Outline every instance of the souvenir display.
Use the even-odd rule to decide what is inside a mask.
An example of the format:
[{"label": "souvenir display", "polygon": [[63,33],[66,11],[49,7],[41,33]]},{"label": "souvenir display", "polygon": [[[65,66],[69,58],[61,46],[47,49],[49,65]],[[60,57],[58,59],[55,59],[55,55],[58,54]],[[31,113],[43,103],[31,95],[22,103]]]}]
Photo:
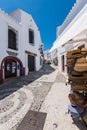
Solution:
[{"label": "souvenir display", "polygon": [[71,89],[71,90],[68,96],[69,99],[71,104],[69,105],[68,109],[71,114],[72,117],[75,118],[79,117],[87,123],[87,57],[86,59],[87,55],[87,48],[82,48],[81,50],[79,49],[74,50],[67,52],[67,64],[66,64],[68,75],[68,79]]}]

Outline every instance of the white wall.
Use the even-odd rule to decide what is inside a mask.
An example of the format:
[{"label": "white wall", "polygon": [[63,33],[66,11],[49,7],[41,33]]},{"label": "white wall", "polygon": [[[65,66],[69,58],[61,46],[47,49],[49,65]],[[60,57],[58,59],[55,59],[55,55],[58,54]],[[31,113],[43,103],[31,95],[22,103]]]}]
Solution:
[{"label": "white wall", "polygon": [[[25,66],[25,72],[26,70],[25,74],[28,74],[27,59],[28,61],[27,54],[25,54],[25,50],[28,51],[32,52],[33,53],[38,55],[35,58],[35,63],[36,63],[35,65],[36,71],[40,69],[43,66],[41,65],[40,64],[40,57],[41,55],[39,49],[42,43],[41,40],[40,33],[32,17],[28,14],[23,11],[19,11],[17,15],[16,14],[17,12],[14,13],[10,16],[2,11],[0,11],[0,27],[1,31],[0,36],[0,49],[1,47],[0,56],[0,62],[2,61],[4,57],[8,56],[8,53],[5,51],[9,51],[9,50],[13,52],[17,52],[18,53],[17,57],[22,61],[24,68]],[[18,51],[14,50],[8,48],[8,26],[12,27],[14,29],[18,32]],[[34,30],[35,43],[33,47],[29,42],[29,38],[28,31],[29,33],[28,29],[30,28]],[[14,19],[12,18],[14,15]],[[17,20],[14,20],[15,19]]]},{"label": "white wall", "polygon": [[[7,15],[2,12],[0,12],[0,27],[1,31],[0,36],[0,49],[1,47],[0,56],[0,63],[4,57],[8,56],[7,50],[8,51],[9,50],[14,51],[10,49],[8,49],[8,26],[12,27],[14,29],[19,32],[20,35],[20,31],[18,30],[20,30],[20,26],[15,22],[14,21],[13,19],[12,19]],[[19,36],[18,42],[18,46],[19,48],[20,38]],[[21,60],[21,57],[20,58]]]},{"label": "white wall", "polygon": [[[15,19],[16,18],[16,20],[20,22],[22,26],[21,35],[21,44],[22,42],[21,46],[21,50],[23,50],[20,52],[24,52],[23,58],[22,56],[24,63],[25,61],[25,65],[24,68],[26,65],[26,74],[28,73],[27,62],[27,57],[25,53],[25,50],[29,51],[38,55],[35,57],[35,67],[36,71],[40,69],[42,65],[40,65],[40,55],[41,57],[39,50],[40,47],[42,43],[41,40],[40,33],[37,27],[37,26],[34,21],[32,17],[32,16],[21,10],[17,10],[16,12],[11,14],[11,17],[12,15]],[[31,45],[29,42],[29,36],[28,32],[29,34],[29,29],[32,29],[34,32],[34,45]],[[16,16],[17,12],[19,14],[19,18],[18,15]]]},{"label": "white wall", "polygon": [[71,9],[65,20],[62,25],[59,29],[59,34],[62,34],[63,32],[67,27],[73,20],[76,16],[77,14],[78,16],[78,14],[81,10],[87,3],[87,0],[78,0],[78,2],[77,0],[75,4],[74,2],[74,5]]}]

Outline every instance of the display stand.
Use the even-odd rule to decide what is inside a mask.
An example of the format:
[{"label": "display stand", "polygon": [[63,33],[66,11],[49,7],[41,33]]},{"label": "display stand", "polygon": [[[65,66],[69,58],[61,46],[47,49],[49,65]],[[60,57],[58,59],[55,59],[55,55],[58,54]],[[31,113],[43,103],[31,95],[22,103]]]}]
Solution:
[{"label": "display stand", "polygon": [[69,111],[71,112],[71,116],[74,118],[81,118],[86,126],[87,128],[87,62],[86,58],[87,54],[87,48],[81,48],[83,49],[78,49],[71,51],[67,52],[67,64],[66,64],[68,75],[68,83],[70,84],[71,90],[68,96],[71,103],[69,107]]}]

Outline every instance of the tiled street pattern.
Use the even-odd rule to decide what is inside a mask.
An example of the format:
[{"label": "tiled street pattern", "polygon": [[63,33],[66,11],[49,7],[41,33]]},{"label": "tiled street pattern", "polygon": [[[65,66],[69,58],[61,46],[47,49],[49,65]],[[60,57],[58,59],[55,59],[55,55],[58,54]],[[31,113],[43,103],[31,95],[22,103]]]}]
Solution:
[{"label": "tiled street pattern", "polygon": [[[29,110],[39,111],[44,100],[51,88],[56,77],[56,73],[57,74],[55,69],[47,65],[38,72],[33,73],[28,76],[23,77],[9,81],[1,85],[0,86],[0,120],[0,130],[16,130],[16,129],[23,118],[28,111]],[[54,73],[55,76],[54,76],[53,80],[50,81],[49,79],[50,79],[52,73]]]},{"label": "tiled street pattern", "polygon": [[70,87],[66,86],[65,83],[66,79],[64,75],[58,70],[53,67],[54,66],[44,65],[44,67],[38,72],[33,73],[28,76],[21,77],[7,82],[1,85],[0,86],[0,130],[16,130],[21,122],[24,118],[28,111],[35,111],[44,113],[48,113],[47,114],[43,130],[87,130],[87,129],[81,122],[77,122],[74,124],[72,119],[70,115],[66,112],[68,112],[68,107],[69,101],[68,96],[70,89]]},{"label": "tiled street pattern", "polygon": [[56,78],[56,79],[50,91],[46,97],[45,100],[42,105],[40,111],[46,112],[47,113],[47,117],[45,122],[44,129],[42,130],[87,130],[87,129],[82,121],[75,120],[77,121],[75,122],[73,122],[73,121],[70,114],[68,114],[68,106],[70,103],[68,98],[69,90],[70,92],[70,87],[65,85],[66,78],[65,78],[64,74],[62,74],[59,70],[57,75]]}]

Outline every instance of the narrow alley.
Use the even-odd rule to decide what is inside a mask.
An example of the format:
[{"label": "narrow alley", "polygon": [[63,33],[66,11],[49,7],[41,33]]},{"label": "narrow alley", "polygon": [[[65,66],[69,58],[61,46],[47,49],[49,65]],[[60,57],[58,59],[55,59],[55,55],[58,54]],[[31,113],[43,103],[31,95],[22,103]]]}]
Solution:
[{"label": "narrow alley", "polygon": [[52,66],[46,65],[38,72],[31,73],[29,76],[20,77],[10,81],[5,82],[4,84],[0,85],[0,130],[16,130],[18,126],[28,111],[31,110],[36,111],[43,112],[47,113],[47,115],[44,126],[43,130],[86,130],[85,126],[81,123],[79,122],[76,124],[74,124],[69,114],[68,113],[68,103],[69,105],[68,95],[70,87],[66,86],[65,84],[66,78],[59,70]]}]

